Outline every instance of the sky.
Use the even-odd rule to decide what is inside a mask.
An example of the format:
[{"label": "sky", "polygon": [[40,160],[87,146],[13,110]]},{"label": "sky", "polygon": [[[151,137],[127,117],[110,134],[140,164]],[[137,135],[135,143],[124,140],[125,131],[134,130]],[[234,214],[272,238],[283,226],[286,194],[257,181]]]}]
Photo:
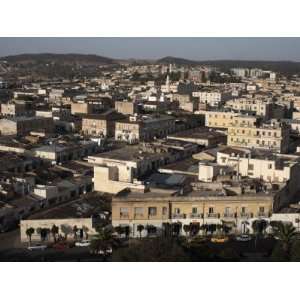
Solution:
[{"label": "sky", "polygon": [[129,38],[125,37],[119,38],[52,38],[45,37],[23,38],[8,38],[0,37],[0,56],[12,55],[26,53],[68,53],[95,54],[113,58],[126,59],[130,58],[141,59],[156,59],[168,56],[172,56],[196,60],[234,59],[241,60],[281,60],[300,61],[300,38],[204,38],[135,38]]}]

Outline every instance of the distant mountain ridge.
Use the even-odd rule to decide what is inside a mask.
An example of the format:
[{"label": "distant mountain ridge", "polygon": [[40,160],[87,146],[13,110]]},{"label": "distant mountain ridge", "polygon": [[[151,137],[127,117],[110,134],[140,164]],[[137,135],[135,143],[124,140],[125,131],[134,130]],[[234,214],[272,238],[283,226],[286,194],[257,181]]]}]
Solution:
[{"label": "distant mountain ridge", "polygon": [[42,65],[54,63],[58,65],[70,66],[76,64],[80,64],[89,66],[96,65],[102,65],[107,66],[125,63],[130,64],[145,64],[149,63],[166,64],[171,64],[169,63],[186,66],[208,65],[216,67],[225,72],[232,68],[238,67],[243,68],[260,68],[277,72],[287,75],[300,74],[300,62],[288,61],[278,61],[256,60],[205,60],[201,61],[169,56],[164,57],[156,60],[150,59],[116,59],[93,54],[81,54],[71,53],[67,54],[45,53],[32,54],[23,54],[6,56],[0,58],[0,61],[6,61],[12,65],[20,65],[26,67],[27,69],[33,65]]},{"label": "distant mountain ridge", "polygon": [[97,55],[91,54],[73,54],[75,53],[64,54],[44,53],[32,54],[27,54],[11,55],[9,56],[1,57],[0,60],[9,62],[10,63],[14,63],[25,64],[37,62],[44,63],[48,63],[52,62],[68,64],[80,63],[87,64],[102,64],[106,65],[119,63],[114,59]]}]

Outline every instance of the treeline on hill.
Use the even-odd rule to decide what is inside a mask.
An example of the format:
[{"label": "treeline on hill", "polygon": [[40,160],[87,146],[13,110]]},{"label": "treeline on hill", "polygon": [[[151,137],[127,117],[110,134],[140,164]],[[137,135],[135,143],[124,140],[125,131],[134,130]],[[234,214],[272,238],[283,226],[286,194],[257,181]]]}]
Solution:
[{"label": "treeline on hill", "polygon": [[296,74],[300,74],[300,62],[286,61],[270,61],[248,60],[216,60],[196,61],[179,58],[173,57],[166,57],[156,61],[159,63],[174,63],[174,64],[190,66],[205,65],[216,67],[223,72],[228,72],[232,68],[260,68],[265,70],[269,70],[280,73],[286,76],[291,76]]}]

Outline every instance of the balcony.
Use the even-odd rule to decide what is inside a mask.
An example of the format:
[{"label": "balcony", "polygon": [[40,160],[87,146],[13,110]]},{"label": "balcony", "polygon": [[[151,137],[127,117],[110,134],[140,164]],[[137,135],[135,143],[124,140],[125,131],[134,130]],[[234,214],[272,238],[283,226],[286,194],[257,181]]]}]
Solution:
[{"label": "balcony", "polygon": [[258,217],[265,217],[265,218],[269,217],[269,213],[265,212],[258,212]]},{"label": "balcony", "polygon": [[185,219],[186,218],[186,214],[172,214],[172,218],[175,219]]},{"label": "balcony", "polygon": [[199,218],[203,218],[203,214],[196,213],[193,213],[189,214],[189,217],[195,219]]},{"label": "balcony", "polygon": [[142,214],[136,213],[135,215],[134,213],[134,218],[137,219],[143,219],[144,218],[144,214]]},{"label": "balcony", "polygon": [[208,213],[207,216],[207,218],[220,218],[220,214],[216,213]]},{"label": "balcony", "polygon": [[253,218],[253,213],[241,213],[240,216],[241,218],[245,218],[245,219],[249,218]]},{"label": "balcony", "polygon": [[226,218],[235,218],[236,216],[236,214],[232,213],[224,213],[223,217]]}]

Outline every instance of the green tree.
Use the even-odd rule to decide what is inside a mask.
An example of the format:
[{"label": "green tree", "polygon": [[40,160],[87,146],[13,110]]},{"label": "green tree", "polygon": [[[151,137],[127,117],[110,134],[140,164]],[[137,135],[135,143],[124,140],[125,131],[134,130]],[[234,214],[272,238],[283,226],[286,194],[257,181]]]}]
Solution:
[{"label": "green tree", "polygon": [[53,225],[51,228],[51,233],[53,237],[54,242],[56,243],[57,239],[57,236],[59,232],[59,227],[54,224]]},{"label": "green tree", "polygon": [[29,240],[29,246],[31,243],[32,235],[34,234],[35,230],[34,228],[30,227],[31,228],[27,228],[26,233],[27,236]]},{"label": "green tree", "polygon": [[74,225],[72,230],[73,232],[73,237],[76,241],[77,237],[78,227],[75,225]]},{"label": "green tree", "polygon": [[295,240],[296,232],[296,230],[292,223],[286,223],[280,222],[275,226],[273,227],[273,231],[275,236],[280,240],[282,247],[283,251],[288,255],[293,241]]},{"label": "green tree", "polygon": [[142,224],[138,224],[140,225],[137,225],[137,231],[139,232],[140,238],[141,240],[141,236],[143,229],[144,231],[144,226]]},{"label": "green tree", "polygon": [[87,226],[83,226],[82,229],[85,234],[85,239],[88,240],[89,236],[89,228]]},{"label": "green tree", "polygon": [[183,229],[186,235],[190,234],[191,228],[191,226],[187,224],[185,224],[184,226],[183,224]]},{"label": "green tree", "polygon": [[62,224],[60,228],[63,234],[64,234],[65,240],[67,240],[69,233],[70,235],[73,231],[72,227],[66,224]]},{"label": "green tree", "polygon": [[252,222],[252,228],[255,235],[255,248],[257,247],[257,243],[258,239],[259,236],[264,233],[268,225],[268,222],[266,220],[262,219],[257,219]]}]

